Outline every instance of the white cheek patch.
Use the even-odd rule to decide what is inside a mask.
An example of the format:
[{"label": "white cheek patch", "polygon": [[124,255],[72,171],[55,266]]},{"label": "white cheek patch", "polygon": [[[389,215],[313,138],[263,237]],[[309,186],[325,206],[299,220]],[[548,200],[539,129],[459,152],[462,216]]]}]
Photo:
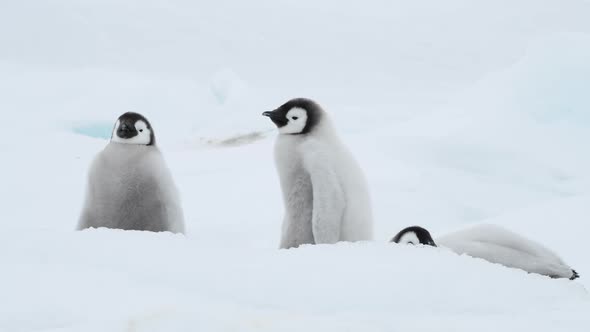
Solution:
[{"label": "white cheek patch", "polygon": [[286,115],[288,122],[285,126],[279,128],[279,134],[297,134],[302,132],[306,125],[307,121],[307,113],[304,109],[298,108],[294,108],[289,110]]},{"label": "white cheek patch", "polygon": [[148,130],[147,125],[144,121],[140,120],[135,123],[135,127],[139,134],[143,133],[146,130]]},{"label": "white cheek patch", "polygon": [[403,244],[411,244],[415,245],[420,244],[420,242],[417,236],[414,232],[408,232],[404,234],[403,234],[398,243]]},{"label": "white cheek patch", "polygon": [[124,144],[129,144],[146,145],[150,144],[151,140],[151,130],[147,126],[146,122],[140,120],[135,123],[135,128],[137,132],[136,136],[127,139],[119,137],[116,133],[121,121],[117,121],[112,137],[111,141]]}]

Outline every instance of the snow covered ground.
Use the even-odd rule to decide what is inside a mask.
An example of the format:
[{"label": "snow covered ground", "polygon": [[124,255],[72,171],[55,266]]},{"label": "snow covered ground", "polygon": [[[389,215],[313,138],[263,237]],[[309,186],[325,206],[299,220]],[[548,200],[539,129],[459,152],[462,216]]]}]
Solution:
[{"label": "snow covered ground", "polygon": [[[0,331],[453,331],[484,330],[588,331],[590,327],[590,263],[588,239],[590,208],[590,97],[590,1],[405,1],[322,2],[307,0],[233,2],[61,0],[0,2],[0,150],[2,154],[0,226]],[[299,95],[317,99],[333,116],[341,135],[366,171],[374,202],[377,235],[374,242],[277,250],[282,206],[272,155],[274,126],[259,114]],[[126,111],[141,112],[149,118],[181,192],[187,221],[187,236],[111,230],[73,231],[81,208],[87,167],[95,154],[105,145],[115,118]],[[554,280],[436,249],[393,245],[386,242],[401,228],[415,224],[427,227],[436,235],[479,222],[495,222],[554,248],[582,276],[578,281]]]}]

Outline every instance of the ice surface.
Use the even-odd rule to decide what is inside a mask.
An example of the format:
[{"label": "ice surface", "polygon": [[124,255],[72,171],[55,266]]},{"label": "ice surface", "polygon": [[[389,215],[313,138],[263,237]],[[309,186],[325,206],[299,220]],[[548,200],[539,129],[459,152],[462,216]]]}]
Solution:
[{"label": "ice surface", "polygon": [[[0,95],[2,163],[0,225],[0,331],[344,331],[474,331],[588,331],[590,323],[588,236],[590,208],[589,98],[590,1],[405,1],[321,2],[306,0],[233,2],[148,1],[62,0],[58,1],[5,1],[0,4]],[[317,99],[331,114],[340,133],[367,174],[375,209],[375,242],[309,247],[286,251],[277,250],[283,208],[272,153],[274,126],[260,114],[300,95]],[[107,143],[102,131],[126,111],[140,112],[149,119],[181,193],[187,221],[187,236],[106,230],[73,231],[82,205],[86,172],[93,157]],[[557,252],[582,275],[578,281],[553,280],[439,250],[398,246],[386,242],[403,227],[417,223],[439,234],[479,222],[497,223],[540,242]]]},{"label": "ice surface", "polygon": [[73,132],[78,134],[90,137],[103,139],[108,140],[111,136],[113,127],[113,123],[107,122],[102,123],[98,122],[94,123],[79,125],[72,128]]}]

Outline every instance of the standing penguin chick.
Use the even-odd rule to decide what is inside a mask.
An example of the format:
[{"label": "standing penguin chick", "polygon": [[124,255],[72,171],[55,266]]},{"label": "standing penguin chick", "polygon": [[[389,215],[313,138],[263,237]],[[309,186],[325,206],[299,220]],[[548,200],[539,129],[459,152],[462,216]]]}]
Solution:
[{"label": "standing penguin chick", "polygon": [[184,233],[183,213],[177,191],[171,175],[159,150],[156,146],[154,132],[148,120],[139,113],[128,112],[120,116],[115,125],[110,142],[96,157],[90,168],[85,202],[79,222],[78,229],[105,227],[125,230],[166,231],[177,233]]},{"label": "standing penguin chick", "polygon": [[[438,237],[437,242],[441,247],[445,247],[460,255],[464,254],[509,267],[516,268],[529,272],[548,276],[554,278],[568,278],[572,280],[579,277],[578,273],[568,265],[556,254],[538,243],[496,225],[488,224],[482,224]],[[403,244],[419,244],[437,246],[427,230],[417,225],[403,229],[390,241]]]},{"label": "standing penguin chick", "polygon": [[278,128],[279,134],[275,147],[275,160],[280,180],[285,209],[280,248],[291,248],[306,244],[335,243],[339,241],[359,241],[372,239],[372,214],[369,194],[363,173],[353,157],[339,139],[326,112],[313,100],[298,98],[289,101],[273,111],[262,113],[268,116]]}]

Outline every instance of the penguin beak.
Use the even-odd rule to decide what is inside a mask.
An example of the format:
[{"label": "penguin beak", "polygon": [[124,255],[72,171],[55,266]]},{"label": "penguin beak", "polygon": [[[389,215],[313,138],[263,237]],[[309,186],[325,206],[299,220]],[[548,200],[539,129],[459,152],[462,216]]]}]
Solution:
[{"label": "penguin beak", "polygon": [[288,123],[287,119],[285,119],[283,115],[276,111],[267,111],[262,113],[262,115],[270,118],[273,123],[278,127],[282,127]]},{"label": "penguin beak", "polygon": [[117,132],[117,134],[120,138],[124,138],[125,139],[131,138],[137,135],[137,131],[135,129],[132,125],[126,123],[122,123],[119,128]]},{"label": "penguin beak", "polygon": [[262,115],[268,117],[272,120],[273,119],[278,119],[279,117],[279,116],[276,111],[265,111],[267,112],[263,112]]}]

